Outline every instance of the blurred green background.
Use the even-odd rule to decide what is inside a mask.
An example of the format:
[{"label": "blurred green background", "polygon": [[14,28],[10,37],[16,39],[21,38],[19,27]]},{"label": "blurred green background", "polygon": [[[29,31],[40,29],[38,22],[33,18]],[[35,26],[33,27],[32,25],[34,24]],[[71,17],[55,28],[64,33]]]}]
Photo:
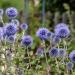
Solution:
[{"label": "blurred green background", "polygon": [[21,10],[23,10],[24,6],[23,2],[24,4],[23,0],[0,0],[0,8],[4,8],[11,7],[15,7],[19,10],[23,9]]}]

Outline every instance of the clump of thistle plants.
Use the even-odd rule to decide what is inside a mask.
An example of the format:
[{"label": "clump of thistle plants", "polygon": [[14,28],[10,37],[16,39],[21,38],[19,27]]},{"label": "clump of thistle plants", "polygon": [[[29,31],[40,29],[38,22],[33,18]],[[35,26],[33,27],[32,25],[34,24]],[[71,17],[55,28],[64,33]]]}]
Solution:
[{"label": "clump of thistle plants", "polygon": [[[3,9],[0,9],[0,19],[3,24],[4,25],[0,27],[0,64],[0,75],[44,75],[45,71],[46,73],[46,75],[67,75],[71,73],[73,75],[74,70],[75,56],[75,50],[71,50],[73,51],[69,53],[67,43],[68,43],[67,39],[69,38],[70,34],[71,33],[69,28],[67,24],[63,23],[60,23],[55,26],[53,32],[49,30],[49,29],[45,27],[41,27],[37,30],[35,32],[34,36],[31,35],[27,33],[26,32],[28,28],[28,27],[27,23],[24,23],[20,24],[20,22],[15,18],[18,16],[18,12],[16,8],[12,7],[6,9],[5,13],[9,21],[4,23],[3,19],[3,15],[4,13]],[[40,40],[39,46],[38,44],[35,45],[35,44],[37,40]],[[36,41],[34,37],[38,38],[36,39]],[[21,30],[21,32],[18,31]],[[36,46],[37,45],[37,48]]]}]

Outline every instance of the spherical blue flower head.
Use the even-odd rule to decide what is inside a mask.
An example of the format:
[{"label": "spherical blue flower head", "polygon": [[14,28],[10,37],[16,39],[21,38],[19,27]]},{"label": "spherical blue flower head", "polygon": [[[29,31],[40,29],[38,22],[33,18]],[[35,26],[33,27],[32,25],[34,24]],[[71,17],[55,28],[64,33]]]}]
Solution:
[{"label": "spherical blue flower head", "polygon": [[64,23],[60,23],[56,25],[55,28],[56,29],[64,27],[68,27],[68,25]]},{"label": "spherical blue flower head", "polygon": [[44,49],[42,48],[38,48],[36,54],[37,55],[41,56],[42,55],[44,54]]},{"label": "spherical blue flower head", "polygon": [[23,30],[27,30],[28,29],[28,25],[26,23],[22,23],[24,24],[21,24],[20,28]]},{"label": "spherical blue flower head", "polygon": [[54,34],[53,32],[49,32],[48,31],[47,36],[50,40],[53,38]]},{"label": "spherical blue flower head", "polygon": [[4,9],[0,9],[0,16],[3,16],[4,11],[2,10]]},{"label": "spherical blue flower head", "polygon": [[50,31],[46,28],[39,28],[37,32],[36,33],[36,37],[37,35],[40,39],[44,40],[47,40],[48,38],[47,33]]},{"label": "spherical blue flower head", "polygon": [[66,54],[66,50],[61,48],[60,50],[59,48],[59,57],[64,57]]},{"label": "spherical blue flower head", "polygon": [[66,68],[69,70],[72,70],[74,66],[75,65],[71,62],[69,62],[66,64]]},{"label": "spherical blue flower head", "polygon": [[11,23],[8,23],[5,28],[5,34],[8,36],[13,35],[17,32],[17,28],[15,24]]},{"label": "spherical blue flower head", "polygon": [[16,18],[16,17],[18,14],[18,12],[16,8],[12,7],[8,8],[6,10],[6,15],[10,18]]},{"label": "spherical blue flower head", "polygon": [[29,35],[25,35],[27,36],[23,36],[21,43],[23,46],[32,46],[33,42],[33,38]]},{"label": "spherical blue flower head", "polygon": [[55,35],[61,38],[66,38],[70,35],[70,31],[69,28],[65,27],[61,27],[56,29],[55,30]]},{"label": "spherical blue flower head", "polygon": [[51,37],[52,33],[53,32],[48,32],[47,35],[49,37]]},{"label": "spherical blue flower head", "polygon": [[57,48],[53,48],[49,50],[49,55],[52,57],[57,57],[58,55],[58,49]]},{"label": "spherical blue flower head", "polygon": [[10,22],[16,24],[18,27],[20,23],[19,22],[17,19],[14,19]]},{"label": "spherical blue flower head", "polygon": [[15,35],[14,35],[7,36],[7,40],[6,38],[7,42],[12,43],[16,42],[15,41]]},{"label": "spherical blue flower head", "polygon": [[58,44],[60,41],[61,40],[60,37],[56,36],[54,36],[52,40],[53,45],[54,44]]},{"label": "spherical blue flower head", "polygon": [[72,62],[75,62],[75,50],[73,51],[69,54],[69,57]]}]

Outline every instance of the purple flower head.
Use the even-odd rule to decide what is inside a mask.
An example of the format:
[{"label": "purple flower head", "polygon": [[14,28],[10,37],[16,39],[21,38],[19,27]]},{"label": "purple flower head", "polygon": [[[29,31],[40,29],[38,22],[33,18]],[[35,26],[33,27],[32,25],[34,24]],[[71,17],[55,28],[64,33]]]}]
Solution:
[{"label": "purple flower head", "polygon": [[7,36],[7,40],[6,38],[7,42],[12,43],[16,42],[15,41],[15,37],[16,39],[15,35],[9,35],[11,36]]},{"label": "purple flower head", "polygon": [[56,25],[55,28],[55,35],[56,35],[61,38],[65,38],[69,36],[70,35],[70,31],[68,26],[67,25],[63,23],[60,23]]},{"label": "purple flower head", "polygon": [[67,38],[70,34],[69,28],[67,27],[62,27],[55,29],[55,35],[61,38]]},{"label": "purple flower head", "polygon": [[40,39],[44,40],[47,40],[48,38],[47,33],[50,31],[46,28],[39,28],[37,32],[36,33],[36,37],[37,35]]},{"label": "purple flower head", "polygon": [[75,50],[73,50],[69,55],[70,60],[73,62],[75,62]]},{"label": "purple flower head", "polygon": [[16,17],[18,14],[18,12],[16,8],[12,7],[8,8],[6,10],[6,15],[10,18],[16,18]]},{"label": "purple flower head", "polygon": [[42,48],[38,48],[36,54],[37,55],[41,56],[42,55],[44,54],[44,49]]},{"label": "purple flower head", "polygon": [[33,42],[33,38],[29,35],[26,35],[22,37],[21,45],[22,44],[24,46],[32,46]]},{"label": "purple flower head", "polygon": [[47,36],[51,41],[54,36],[54,33],[53,32],[49,32],[48,31]]},{"label": "purple flower head", "polygon": [[66,64],[66,68],[69,70],[72,70],[74,66],[75,65],[71,62],[69,62]]},{"label": "purple flower head", "polygon": [[14,19],[10,22],[16,24],[18,27],[19,25],[19,21],[16,19]]},{"label": "purple flower head", "polygon": [[13,23],[7,23],[7,25],[5,27],[5,33],[7,36],[14,35],[17,31],[17,26]]},{"label": "purple flower head", "polygon": [[28,25],[26,23],[22,23],[24,24],[21,24],[20,28],[23,30],[27,30],[28,29]]},{"label": "purple flower head", "polygon": [[57,48],[53,48],[49,50],[49,55],[52,57],[57,57],[58,55],[58,49]]},{"label": "purple flower head", "polygon": [[52,44],[58,44],[60,41],[61,40],[60,37],[59,37],[55,35],[52,39]]},{"label": "purple flower head", "polygon": [[0,16],[3,16],[4,11],[2,10],[4,9],[0,9]]},{"label": "purple flower head", "polygon": [[59,57],[64,57],[66,54],[66,50],[61,48],[59,50]]},{"label": "purple flower head", "polygon": [[47,35],[49,37],[51,37],[52,33],[53,32],[48,32]]}]

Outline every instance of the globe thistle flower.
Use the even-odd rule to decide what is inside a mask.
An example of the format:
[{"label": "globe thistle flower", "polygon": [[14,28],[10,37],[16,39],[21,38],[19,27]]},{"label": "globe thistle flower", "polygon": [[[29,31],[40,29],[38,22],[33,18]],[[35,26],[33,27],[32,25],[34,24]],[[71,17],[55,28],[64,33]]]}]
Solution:
[{"label": "globe thistle flower", "polygon": [[69,62],[66,64],[66,68],[69,70],[72,70],[74,66],[75,65],[71,62]]},{"label": "globe thistle flower", "polygon": [[66,53],[65,49],[61,48],[59,50],[59,57],[63,57],[67,54]]},{"label": "globe thistle flower", "polygon": [[58,55],[58,49],[57,48],[53,48],[49,50],[49,55],[52,57],[57,57]]},{"label": "globe thistle flower", "polygon": [[28,25],[25,23],[24,23],[20,25],[20,28],[23,30],[27,30],[28,29]]},{"label": "globe thistle flower", "polygon": [[11,18],[16,18],[16,17],[18,14],[18,12],[16,8],[12,7],[8,8],[6,10],[6,14],[9,18],[13,19]]},{"label": "globe thistle flower", "polygon": [[54,33],[53,32],[49,32],[48,31],[47,36],[51,41],[54,36]]},{"label": "globe thistle flower", "polygon": [[5,27],[5,33],[7,36],[14,35],[17,31],[17,26],[15,24],[11,23],[7,23]]},{"label": "globe thistle flower", "polygon": [[55,35],[59,36],[61,38],[65,38],[69,36],[70,35],[70,31],[67,25],[63,23],[60,23],[56,25],[55,28]]},{"label": "globe thistle flower", "polygon": [[49,37],[51,37],[52,33],[53,32],[48,32],[47,35]]},{"label": "globe thistle flower", "polygon": [[61,39],[59,38],[61,37],[55,36],[52,38],[52,44],[54,44],[55,45],[59,43]]},{"label": "globe thistle flower", "polygon": [[7,36],[6,40],[8,41],[6,42],[13,43],[14,43],[16,38],[15,35],[9,35],[11,36]]},{"label": "globe thistle flower", "polygon": [[0,9],[0,16],[3,16],[4,11],[2,10],[4,9]]},{"label": "globe thistle flower", "polygon": [[47,40],[48,38],[47,33],[50,31],[46,28],[39,28],[37,32],[36,31],[36,36],[37,36],[42,40]]},{"label": "globe thistle flower", "polygon": [[44,53],[44,49],[42,48],[38,48],[36,54],[37,55],[42,56]]},{"label": "globe thistle flower", "polygon": [[18,27],[19,25],[19,21],[16,19],[14,19],[10,22],[16,24]]},{"label": "globe thistle flower", "polygon": [[73,62],[75,62],[75,50],[73,50],[69,55],[70,60]]},{"label": "globe thistle flower", "polygon": [[21,44],[24,46],[32,46],[33,42],[33,38],[29,35],[26,35],[22,37]]},{"label": "globe thistle flower", "polygon": [[62,27],[55,29],[55,35],[61,38],[67,38],[70,34],[69,28],[65,27]]}]

